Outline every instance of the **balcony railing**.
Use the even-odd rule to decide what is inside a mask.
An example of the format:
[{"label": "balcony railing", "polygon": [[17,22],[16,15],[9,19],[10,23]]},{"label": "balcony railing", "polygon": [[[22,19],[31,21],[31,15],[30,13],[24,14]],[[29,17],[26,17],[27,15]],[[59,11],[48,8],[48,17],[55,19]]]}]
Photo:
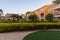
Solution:
[{"label": "balcony railing", "polygon": [[60,4],[57,4],[53,6],[49,9],[51,10],[54,10],[60,8]]}]

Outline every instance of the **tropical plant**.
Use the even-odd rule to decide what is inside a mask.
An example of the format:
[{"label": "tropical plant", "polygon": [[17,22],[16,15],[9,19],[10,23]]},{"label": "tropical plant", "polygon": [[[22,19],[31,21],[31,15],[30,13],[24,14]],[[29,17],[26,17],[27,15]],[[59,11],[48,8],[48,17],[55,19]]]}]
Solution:
[{"label": "tropical plant", "polygon": [[13,22],[15,22],[17,18],[17,14],[13,14],[9,17],[13,18]]},{"label": "tropical plant", "polygon": [[17,15],[17,21],[24,19],[22,17],[22,16]]},{"label": "tropical plant", "polygon": [[45,16],[46,21],[53,21],[53,14],[49,14]]},{"label": "tropical plant", "polygon": [[33,14],[29,16],[28,17],[29,21],[38,21],[38,16],[34,14]]}]

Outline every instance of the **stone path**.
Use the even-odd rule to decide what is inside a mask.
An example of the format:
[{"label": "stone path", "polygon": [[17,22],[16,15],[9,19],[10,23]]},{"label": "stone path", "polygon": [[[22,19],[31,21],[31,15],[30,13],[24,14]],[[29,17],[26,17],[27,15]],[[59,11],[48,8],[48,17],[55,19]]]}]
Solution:
[{"label": "stone path", "polygon": [[36,32],[34,31],[28,31],[30,32],[26,31],[28,32],[16,32],[4,33],[0,33],[0,40],[23,40],[24,37],[29,34],[33,32]]}]

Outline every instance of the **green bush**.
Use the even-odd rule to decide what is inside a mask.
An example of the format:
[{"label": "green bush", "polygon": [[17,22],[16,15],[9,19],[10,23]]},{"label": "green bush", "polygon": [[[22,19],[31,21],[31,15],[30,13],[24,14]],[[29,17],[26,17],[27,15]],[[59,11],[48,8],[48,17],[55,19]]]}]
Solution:
[{"label": "green bush", "polygon": [[51,23],[48,22],[44,23],[0,23],[0,32],[4,32],[17,31],[21,31],[30,30],[43,29],[56,28],[60,28],[60,23]]}]

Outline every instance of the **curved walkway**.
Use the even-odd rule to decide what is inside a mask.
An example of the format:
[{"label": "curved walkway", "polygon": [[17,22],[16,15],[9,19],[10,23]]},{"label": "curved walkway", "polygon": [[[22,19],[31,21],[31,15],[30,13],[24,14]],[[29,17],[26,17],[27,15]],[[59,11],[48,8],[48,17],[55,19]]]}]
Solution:
[{"label": "curved walkway", "polygon": [[[18,32],[14,32],[4,33],[0,33],[0,40],[23,40],[24,37],[29,34],[33,32],[39,31],[41,30],[36,30],[34,31],[30,31]],[[48,29],[49,32],[49,30],[54,31],[60,31],[60,29]]]},{"label": "curved walkway", "polygon": [[16,32],[4,33],[0,33],[0,40],[23,40],[24,37],[30,33],[31,33],[36,31],[29,31],[25,32]]}]

